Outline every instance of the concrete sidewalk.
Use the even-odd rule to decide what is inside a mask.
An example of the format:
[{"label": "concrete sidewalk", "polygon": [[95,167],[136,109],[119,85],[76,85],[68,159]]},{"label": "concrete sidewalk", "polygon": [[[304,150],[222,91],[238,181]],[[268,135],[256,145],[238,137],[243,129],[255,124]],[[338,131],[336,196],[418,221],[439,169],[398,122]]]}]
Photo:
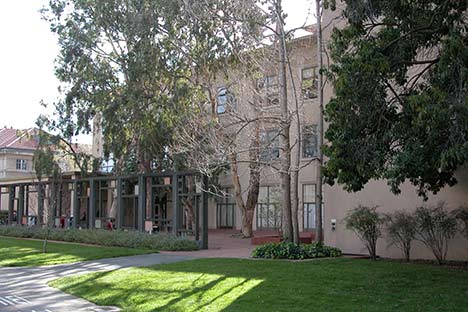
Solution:
[{"label": "concrete sidewalk", "polygon": [[194,257],[178,255],[151,254],[144,255],[106,259],[51,266],[31,267],[0,267],[0,311],[9,312],[46,312],[105,311],[120,311],[115,307],[99,307],[85,300],[64,293],[46,285],[50,281],[62,277],[73,275],[104,271],[109,271],[123,268],[149,266],[159,264],[176,262],[193,259]]}]

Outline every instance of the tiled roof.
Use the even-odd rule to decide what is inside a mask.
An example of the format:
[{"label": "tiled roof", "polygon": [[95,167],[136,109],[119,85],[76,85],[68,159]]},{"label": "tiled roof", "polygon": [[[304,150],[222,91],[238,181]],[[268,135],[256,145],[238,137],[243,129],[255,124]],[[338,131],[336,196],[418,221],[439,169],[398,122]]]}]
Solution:
[{"label": "tiled roof", "polygon": [[34,129],[31,128],[23,130],[8,128],[0,128],[0,148],[5,148],[26,149],[30,150],[33,149],[37,149],[38,143],[34,136]]}]

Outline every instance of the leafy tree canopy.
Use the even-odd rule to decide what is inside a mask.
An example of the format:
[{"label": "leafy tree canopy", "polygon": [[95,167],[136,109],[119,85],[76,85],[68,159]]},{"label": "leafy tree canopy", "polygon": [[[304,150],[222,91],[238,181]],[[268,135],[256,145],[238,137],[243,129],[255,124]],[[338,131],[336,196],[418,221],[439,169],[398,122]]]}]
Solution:
[{"label": "leafy tree canopy", "polygon": [[[173,140],[174,129],[184,114],[194,108],[192,99],[199,97],[200,90],[196,75],[203,68],[210,68],[216,64],[215,60],[230,54],[229,41],[242,34],[255,25],[233,22],[228,13],[232,10],[247,18],[255,13],[253,0],[228,1],[224,0],[191,1],[179,0],[170,1],[162,0],[115,0],[111,1],[89,0],[50,0],[48,7],[43,10],[43,16],[50,24],[51,30],[58,35],[60,50],[56,68],[56,75],[62,83],[63,99],[55,104],[55,115],[49,124],[49,129],[60,132],[64,138],[69,139],[78,134],[91,132],[93,117],[100,119],[105,144],[104,153],[124,162],[116,162],[123,167],[134,167],[141,171],[160,170],[172,165],[168,149]],[[216,11],[218,18],[203,18]],[[234,10],[236,5],[242,9]],[[127,166],[125,161],[133,163]]]},{"label": "leafy tree canopy", "polygon": [[419,195],[426,197],[428,192],[436,193],[446,185],[452,186],[457,182],[453,173],[468,161],[468,12],[468,0],[415,0],[411,1],[391,0],[345,0],[346,7],[342,13],[347,21],[347,27],[334,30],[330,50],[334,63],[329,72],[334,81],[335,95],[326,108],[326,118],[329,124],[326,137],[330,143],[324,150],[329,159],[325,169],[325,176],[329,183],[337,182],[344,185],[347,191],[359,191],[370,179],[387,179],[392,191],[398,194],[400,185],[407,180],[417,187]]}]

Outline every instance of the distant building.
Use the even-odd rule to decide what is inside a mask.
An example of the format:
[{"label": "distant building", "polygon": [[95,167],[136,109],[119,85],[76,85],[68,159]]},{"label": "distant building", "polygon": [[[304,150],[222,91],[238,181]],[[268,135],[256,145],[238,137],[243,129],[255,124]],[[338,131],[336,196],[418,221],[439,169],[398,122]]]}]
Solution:
[{"label": "distant building", "polygon": [[24,130],[9,128],[0,129],[0,181],[7,180],[26,179],[34,177],[33,159],[33,155],[38,146],[39,141],[37,135],[37,130],[32,128]]}]

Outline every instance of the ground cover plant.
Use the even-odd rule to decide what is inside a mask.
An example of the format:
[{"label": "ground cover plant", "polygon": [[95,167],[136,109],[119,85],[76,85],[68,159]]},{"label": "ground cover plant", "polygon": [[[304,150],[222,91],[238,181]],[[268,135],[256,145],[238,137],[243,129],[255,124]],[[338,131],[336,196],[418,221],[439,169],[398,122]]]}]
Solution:
[{"label": "ground cover plant", "polygon": [[[48,237],[51,240],[73,242],[108,246],[119,247],[137,248],[159,250],[178,251],[183,250],[185,251],[198,249],[196,242],[186,239],[181,238],[171,234],[148,234],[135,231],[130,231],[126,232],[122,231],[92,230],[85,230],[71,229],[67,230],[59,229],[50,229]],[[38,227],[1,226],[0,226],[0,236],[4,236],[28,238],[43,239],[46,235],[46,230]]]},{"label": "ground cover plant", "polygon": [[120,306],[125,311],[273,311],[439,311],[466,311],[466,295],[468,291],[468,271],[456,270],[435,266],[382,261],[372,261],[340,258],[301,262],[228,259],[203,259],[143,268],[133,268],[66,278],[53,281],[50,285],[77,296],[84,298],[100,305]]},{"label": "ground cover plant", "polygon": [[0,237],[0,266],[33,266],[59,264],[98,259],[152,253],[156,250],[115,247],[95,246],[82,245],[66,243],[58,243],[48,242],[48,253],[42,253],[42,241],[13,238]]},{"label": "ground cover plant", "polygon": [[286,259],[297,260],[330,257],[337,257],[341,256],[341,252],[339,249],[327,246],[321,243],[307,244],[300,244],[300,245],[288,242],[281,242],[279,243],[269,243],[255,248],[252,254],[254,258],[277,259]]}]

